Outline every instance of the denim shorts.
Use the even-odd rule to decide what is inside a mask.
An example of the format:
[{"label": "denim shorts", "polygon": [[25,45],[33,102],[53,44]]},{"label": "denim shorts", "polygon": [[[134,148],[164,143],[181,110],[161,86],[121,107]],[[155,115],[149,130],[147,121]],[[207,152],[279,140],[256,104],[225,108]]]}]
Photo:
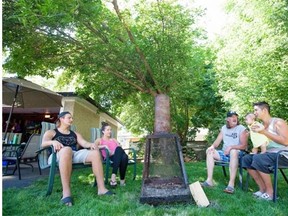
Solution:
[{"label": "denim shorts", "polygon": [[224,152],[225,151],[219,150],[216,151],[219,153],[220,157],[220,161],[226,162],[230,162],[230,155],[225,155]]}]

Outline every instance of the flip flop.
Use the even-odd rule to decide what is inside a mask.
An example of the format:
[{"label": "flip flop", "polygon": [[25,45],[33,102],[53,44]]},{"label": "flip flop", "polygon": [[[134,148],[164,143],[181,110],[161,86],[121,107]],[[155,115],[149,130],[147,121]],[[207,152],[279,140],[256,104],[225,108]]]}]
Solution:
[{"label": "flip flop", "polygon": [[114,188],[115,187],[117,186],[117,181],[114,181],[110,180],[110,186]]},{"label": "flip flop", "polygon": [[115,195],[115,193],[111,191],[108,190],[106,193],[102,194],[97,194],[100,196],[108,196]]},{"label": "flip flop", "polygon": [[227,186],[224,190],[225,193],[232,194],[234,193],[234,188],[230,186]]},{"label": "flip flop", "polygon": [[61,203],[67,206],[72,206],[73,205],[72,201],[73,203],[72,197],[66,197],[61,199]]},{"label": "flip flop", "polygon": [[200,183],[202,187],[213,187],[213,185],[211,185],[206,181]]}]

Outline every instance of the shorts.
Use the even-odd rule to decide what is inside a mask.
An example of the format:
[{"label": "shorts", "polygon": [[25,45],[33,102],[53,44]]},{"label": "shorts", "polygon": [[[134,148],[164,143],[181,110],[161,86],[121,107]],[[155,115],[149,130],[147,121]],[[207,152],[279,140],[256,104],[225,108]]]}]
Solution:
[{"label": "shorts", "polygon": [[220,161],[226,162],[230,162],[230,155],[225,155],[224,152],[225,151],[219,150],[216,151],[219,153],[220,157]]},{"label": "shorts", "polygon": [[[72,163],[81,163],[85,164],[86,163],[86,159],[90,151],[91,150],[85,149],[80,149],[82,150],[74,151],[73,150]],[[50,165],[52,161],[52,155],[50,155],[48,159],[48,164]],[[56,161],[59,162],[59,152],[57,152],[56,155]]]},{"label": "shorts", "polygon": [[[257,170],[264,173],[268,174],[273,173],[273,168],[275,164],[276,160],[276,157],[277,153],[271,153],[267,152],[263,154],[249,154],[244,156],[242,160],[242,167],[245,168]],[[281,155],[279,158],[279,165],[282,166],[288,166],[288,160],[285,156]]]}]

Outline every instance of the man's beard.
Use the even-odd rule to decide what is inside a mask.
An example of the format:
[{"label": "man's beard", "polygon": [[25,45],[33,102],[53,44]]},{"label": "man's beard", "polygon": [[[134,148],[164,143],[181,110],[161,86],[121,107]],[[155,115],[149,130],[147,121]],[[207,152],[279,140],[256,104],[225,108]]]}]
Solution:
[{"label": "man's beard", "polygon": [[232,122],[226,121],[226,127],[229,129],[234,127],[237,126],[237,120],[235,123],[234,121]]}]

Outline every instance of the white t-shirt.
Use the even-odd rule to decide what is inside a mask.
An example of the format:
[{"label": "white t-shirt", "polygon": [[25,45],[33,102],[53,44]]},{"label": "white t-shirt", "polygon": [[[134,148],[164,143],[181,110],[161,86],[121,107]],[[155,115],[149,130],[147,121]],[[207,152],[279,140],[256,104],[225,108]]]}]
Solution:
[{"label": "white t-shirt", "polygon": [[246,128],[242,125],[237,125],[236,127],[228,129],[225,124],[221,129],[223,136],[223,146],[222,150],[225,151],[228,146],[237,145],[241,144],[240,143],[240,136],[242,132],[246,130]]}]

